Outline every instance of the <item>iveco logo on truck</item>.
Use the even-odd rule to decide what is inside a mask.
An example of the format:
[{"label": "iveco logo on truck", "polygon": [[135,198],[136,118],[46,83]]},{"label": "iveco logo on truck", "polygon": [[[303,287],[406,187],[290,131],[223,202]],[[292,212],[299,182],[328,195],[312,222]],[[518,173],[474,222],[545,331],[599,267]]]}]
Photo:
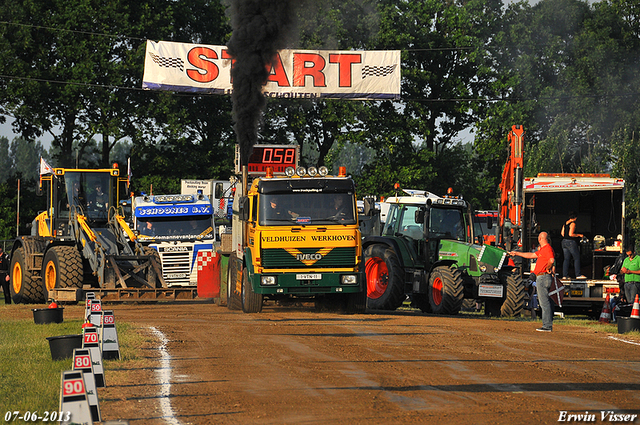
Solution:
[{"label": "iveco logo on truck", "polygon": [[314,261],[320,260],[322,259],[322,255],[317,253],[315,254],[297,254],[295,258],[299,261],[316,260]]}]

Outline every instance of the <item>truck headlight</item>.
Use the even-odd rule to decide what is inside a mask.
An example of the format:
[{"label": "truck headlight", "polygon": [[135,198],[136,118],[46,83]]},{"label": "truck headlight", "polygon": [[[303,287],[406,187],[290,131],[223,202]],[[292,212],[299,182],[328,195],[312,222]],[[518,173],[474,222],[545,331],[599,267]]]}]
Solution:
[{"label": "truck headlight", "polygon": [[354,285],[358,283],[356,275],[342,275],[341,278],[341,284],[346,285]]},{"label": "truck headlight", "polygon": [[261,285],[264,286],[272,286],[277,284],[277,280],[275,276],[261,276]]}]

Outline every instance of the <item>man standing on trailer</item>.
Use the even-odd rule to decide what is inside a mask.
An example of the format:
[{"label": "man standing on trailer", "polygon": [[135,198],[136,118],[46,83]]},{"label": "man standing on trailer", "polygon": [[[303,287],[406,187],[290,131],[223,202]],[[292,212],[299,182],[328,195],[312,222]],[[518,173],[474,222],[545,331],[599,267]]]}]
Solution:
[{"label": "man standing on trailer", "polygon": [[542,312],[542,318],[543,326],[535,330],[542,332],[551,332],[554,314],[552,301],[549,296],[549,290],[554,278],[554,269],[555,257],[554,252],[549,242],[548,235],[546,232],[541,232],[538,237],[539,249],[535,252],[527,252],[511,251],[509,255],[514,256],[518,256],[529,259],[536,259],[536,265],[533,273],[536,277],[536,286],[538,299]]}]

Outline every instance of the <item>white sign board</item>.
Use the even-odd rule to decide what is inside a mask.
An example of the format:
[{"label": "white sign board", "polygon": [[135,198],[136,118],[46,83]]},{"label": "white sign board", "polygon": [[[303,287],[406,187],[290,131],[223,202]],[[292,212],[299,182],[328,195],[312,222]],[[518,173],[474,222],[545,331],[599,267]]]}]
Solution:
[{"label": "white sign board", "polygon": [[212,199],[213,187],[213,180],[195,180],[181,179],[181,194],[197,194],[200,189],[203,194]]},{"label": "white sign board", "polygon": [[[401,70],[400,51],[352,51],[296,50],[279,50],[273,60],[263,92],[266,97],[291,99],[300,98],[312,99],[327,98],[356,99],[400,99]],[[142,88],[149,89],[199,93],[232,94],[231,68],[233,60],[225,46],[203,45],[147,40]]]}]

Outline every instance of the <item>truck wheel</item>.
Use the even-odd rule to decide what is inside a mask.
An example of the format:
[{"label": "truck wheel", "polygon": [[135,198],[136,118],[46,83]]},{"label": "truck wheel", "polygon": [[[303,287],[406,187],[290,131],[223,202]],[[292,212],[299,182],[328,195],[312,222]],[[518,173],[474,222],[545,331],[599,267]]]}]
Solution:
[{"label": "truck wheel", "polygon": [[432,313],[454,315],[458,313],[461,307],[463,296],[463,281],[461,272],[457,269],[446,266],[438,266],[430,274],[428,287],[429,301]]},{"label": "truck wheel", "polygon": [[364,254],[365,260],[365,268],[367,283],[367,305],[370,309],[389,310],[395,310],[400,307],[405,299],[403,272],[398,258],[394,250],[382,244],[375,244],[367,247]]},{"label": "truck wheel", "polygon": [[10,279],[10,291],[13,302],[17,304],[22,303],[42,303],[46,301],[46,296],[43,285],[33,279],[31,273],[27,271],[25,260],[24,248],[21,247],[16,249],[11,258]]},{"label": "truck wheel", "polygon": [[260,313],[262,309],[263,299],[262,294],[256,294],[253,290],[252,286],[249,280],[248,271],[245,266],[242,273],[242,309],[244,313]]},{"label": "truck wheel", "polygon": [[83,280],[83,268],[82,259],[78,250],[72,246],[54,246],[46,252],[44,257],[42,273],[44,284],[44,289],[47,291],[57,288],[82,288]]},{"label": "truck wheel", "polygon": [[506,290],[506,297],[500,309],[500,313],[502,317],[516,317],[520,316],[524,307],[525,289],[521,276],[512,272],[500,272],[499,277],[501,282],[504,286]]},{"label": "truck wheel", "polygon": [[346,297],[344,311],[345,314],[361,314],[365,312],[366,308],[367,300],[367,296],[366,292],[362,291],[362,292],[346,294]]},{"label": "truck wheel", "polygon": [[230,310],[240,310],[241,306],[240,293],[236,291],[237,271],[237,262],[235,254],[231,254],[228,261],[227,286],[227,308]]}]

